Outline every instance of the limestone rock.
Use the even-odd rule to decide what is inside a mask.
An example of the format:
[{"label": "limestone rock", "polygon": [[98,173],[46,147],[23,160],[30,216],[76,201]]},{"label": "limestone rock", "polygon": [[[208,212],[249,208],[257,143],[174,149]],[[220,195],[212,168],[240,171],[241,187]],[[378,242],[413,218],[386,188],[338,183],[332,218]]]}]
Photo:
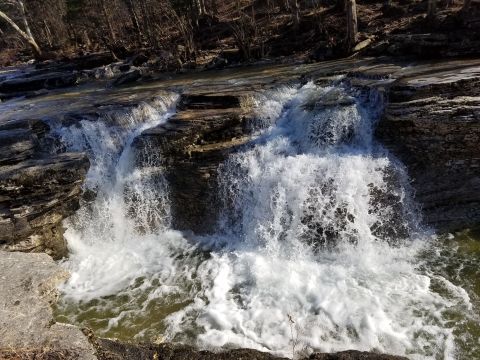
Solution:
[{"label": "limestone rock", "polygon": [[[53,316],[52,304],[56,302],[58,294],[55,287],[67,278],[67,274],[46,254],[33,254],[11,253],[0,251],[0,359],[19,359],[12,356],[12,352],[17,355],[52,353],[56,352],[66,355],[65,359],[94,360],[94,349],[87,339],[77,327],[65,324],[56,323]],[[31,358],[43,358],[40,356]]]},{"label": "limestone rock", "polygon": [[76,84],[78,79],[76,74],[60,72],[54,72],[56,73],[28,74],[24,76],[5,80],[0,83],[0,93],[14,93],[32,91],[43,89],[51,89],[71,86]]}]

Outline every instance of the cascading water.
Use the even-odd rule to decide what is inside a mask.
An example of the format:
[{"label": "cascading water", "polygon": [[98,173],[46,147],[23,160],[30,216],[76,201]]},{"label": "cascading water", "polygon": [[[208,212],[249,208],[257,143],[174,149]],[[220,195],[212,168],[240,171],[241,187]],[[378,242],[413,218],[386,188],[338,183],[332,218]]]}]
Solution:
[{"label": "cascading water", "polygon": [[152,165],[136,168],[130,145],[135,136],[145,129],[167,119],[175,99],[172,95],[153,105],[145,105],[118,120],[106,119],[96,122],[82,121],[80,126],[58,131],[67,147],[89,150],[92,162],[86,187],[96,192],[96,199],[85,203],[77,215],[66,224],[71,257],[64,265],[73,273],[71,279],[63,288],[64,295],[61,312],[67,320],[87,324],[105,335],[127,338],[182,341],[202,347],[249,347],[289,356],[311,352],[350,349],[370,350],[407,355],[413,358],[455,358],[455,325],[450,323],[448,313],[465,314],[471,309],[470,299],[464,290],[418,266],[418,257],[430,241],[419,225],[402,168],[372,139],[375,117],[375,101],[352,96],[344,84],[322,87],[310,83],[297,88],[284,88],[263,94],[256,109],[262,129],[256,140],[242,151],[231,156],[220,168],[220,191],[226,205],[216,235],[188,239],[168,227],[168,187],[163,181],[154,151],[144,154]]}]

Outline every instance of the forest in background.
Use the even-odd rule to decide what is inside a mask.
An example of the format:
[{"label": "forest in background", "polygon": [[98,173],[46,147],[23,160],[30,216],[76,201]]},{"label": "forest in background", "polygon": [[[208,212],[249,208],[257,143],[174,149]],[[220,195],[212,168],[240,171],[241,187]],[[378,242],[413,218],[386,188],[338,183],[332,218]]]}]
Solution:
[{"label": "forest in background", "polygon": [[207,63],[218,57],[240,61],[246,61],[269,57],[292,56],[308,56],[316,60],[342,57],[376,44],[394,34],[430,33],[451,35],[452,31],[463,31],[465,36],[474,38],[480,25],[478,18],[478,3],[472,0],[344,0],[0,0],[0,66],[12,65],[32,58],[45,59],[69,58],[97,52],[110,52],[114,59],[123,59],[139,52],[155,53],[170,63],[175,62],[181,65]]}]

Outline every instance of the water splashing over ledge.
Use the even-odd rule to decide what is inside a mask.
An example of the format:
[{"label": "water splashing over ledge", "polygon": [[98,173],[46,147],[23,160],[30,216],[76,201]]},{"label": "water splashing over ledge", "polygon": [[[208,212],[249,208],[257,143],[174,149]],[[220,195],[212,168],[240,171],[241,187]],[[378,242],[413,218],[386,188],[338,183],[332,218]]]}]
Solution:
[{"label": "water splashing over ledge", "polygon": [[78,214],[66,224],[71,257],[65,264],[73,276],[64,287],[60,316],[72,322],[87,324],[106,336],[154,340],[158,338],[189,343],[202,347],[250,347],[291,357],[291,317],[299,351],[335,351],[347,349],[371,350],[406,355],[413,358],[455,358],[455,326],[449,322],[449,311],[464,315],[472,305],[463,289],[419,266],[419,257],[430,245],[430,234],[419,225],[419,214],[412,201],[405,172],[372,137],[379,103],[373,98],[366,99],[340,82],[323,88],[312,83],[265,92],[258,100],[256,109],[260,130],[259,136],[243,150],[232,155],[220,168],[220,194],[224,202],[224,210],[215,235],[189,238],[170,228],[168,189],[153,151],[145,155],[151,166],[136,167],[130,144],[145,129],[167,120],[174,110],[175,96],[169,96],[114,119],[101,119],[96,122],[82,121],[79,126],[58,130],[67,148],[88,150],[93,164],[86,186],[97,194],[95,199],[84,203]]}]

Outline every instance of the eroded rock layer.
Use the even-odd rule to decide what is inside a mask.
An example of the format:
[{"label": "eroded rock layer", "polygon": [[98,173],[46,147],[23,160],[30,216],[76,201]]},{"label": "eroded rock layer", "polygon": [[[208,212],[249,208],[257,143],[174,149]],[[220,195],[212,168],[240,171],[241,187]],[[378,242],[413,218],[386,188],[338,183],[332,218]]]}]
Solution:
[{"label": "eroded rock layer", "polygon": [[48,137],[49,127],[45,122],[38,120],[7,121],[0,126],[0,248],[7,250],[14,250],[39,252],[44,251],[58,258],[67,255],[67,250],[63,235],[62,220],[71,215],[77,210],[82,185],[89,167],[89,161],[85,154],[77,153],[68,153],[56,154],[52,151],[52,143]]},{"label": "eroded rock layer", "polygon": [[234,151],[248,140],[249,128],[248,124],[249,114],[240,106],[242,97],[246,93],[224,95],[204,93],[188,94],[182,95],[176,114],[166,123],[144,131],[141,136],[136,139],[136,146],[140,153],[146,149],[153,149],[159,152],[165,169],[165,175],[168,182],[171,200],[173,225],[176,229],[193,231],[198,234],[206,233],[213,230],[217,219],[219,207],[217,180],[218,166],[227,158],[228,154]]},{"label": "eroded rock layer", "polygon": [[377,131],[380,138],[406,165],[413,182],[417,200],[421,204],[426,221],[440,231],[448,231],[457,230],[480,223],[480,64],[472,64],[451,69],[442,69],[421,74],[412,74],[402,78],[391,85],[388,95],[389,100]]}]

